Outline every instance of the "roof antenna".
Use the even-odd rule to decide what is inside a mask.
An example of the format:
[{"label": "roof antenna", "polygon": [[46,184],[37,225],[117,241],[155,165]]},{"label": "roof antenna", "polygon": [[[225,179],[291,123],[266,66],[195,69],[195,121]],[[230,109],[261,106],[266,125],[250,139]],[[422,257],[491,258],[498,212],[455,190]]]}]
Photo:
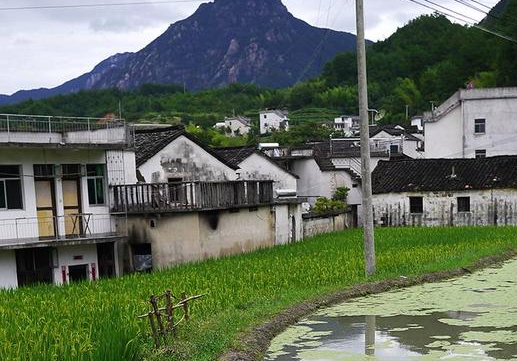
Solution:
[{"label": "roof antenna", "polygon": [[452,166],[452,173],[450,177],[452,179],[456,179],[457,177],[457,175],[455,171],[455,166]]}]

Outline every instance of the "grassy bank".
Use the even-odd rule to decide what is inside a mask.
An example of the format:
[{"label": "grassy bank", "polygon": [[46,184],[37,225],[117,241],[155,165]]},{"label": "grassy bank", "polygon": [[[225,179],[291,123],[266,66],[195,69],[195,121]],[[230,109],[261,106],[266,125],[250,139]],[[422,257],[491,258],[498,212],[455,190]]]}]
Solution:
[{"label": "grassy bank", "polygon": [[[517,233],[515,228],[456,228],[408,229],[379,229],[377,233],[378,275],[368,280],[363,275],[362,239],[359,230],[322,236],[297,244],[259,251],[251,254],[182,266],[149,275],[138,275],[86,284],[61,287],[40,287],[0,292],[0,361],[16,360],[90,360],[99,361],[136,360],[143,357],[152,360],[211,360],[226,349],[239,346],[236,342],[239,332],[259,323],[288,306],[324,293],[342,289],[353,284],[369,281],[414,275],[468,265],[482,257],[517,247]],[[208,297],[194,305],[192,322],[181,330],[174,355],[155,354],[151,350],[151,341],[147,334],[147,324],[134,317],[147,309],[143,301],[153,294],[159,293],[167,289],[177,292],[186,291],[190,294],[208,293]]]}]

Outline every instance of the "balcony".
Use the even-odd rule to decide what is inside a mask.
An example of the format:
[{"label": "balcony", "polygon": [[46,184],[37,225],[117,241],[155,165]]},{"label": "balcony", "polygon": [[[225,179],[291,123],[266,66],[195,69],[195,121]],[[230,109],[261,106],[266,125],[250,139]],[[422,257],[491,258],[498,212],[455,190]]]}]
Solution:
[{"label": "balcony", "polygon": [[132,145],[132,135],[129,127],[124,121],[119,119],[97,118],[59,117],[27,115],[0,114],[0,145],[50,146],[55,147],[86,148],[94,147],[111,149],[124,148]]},{"label": "balcony", "polygon": [[15,249],[32,247],[55,246],[62,244],[100,243],[118,240],[126,236],[126,230],[119,230],[115,220],[112,215],[76,214],[70,214],[65,216],[51,217],[18,218],[12,219],[0,220],[0,249]]},{"label": "balcony", "polygon": [[130,214],[161,213],[190,212],[253,207],[273,204],[273,181],[230,181],[228,182],[192,182],[122,185],[111,187],[113,200],[113,212],[126,212]]}]

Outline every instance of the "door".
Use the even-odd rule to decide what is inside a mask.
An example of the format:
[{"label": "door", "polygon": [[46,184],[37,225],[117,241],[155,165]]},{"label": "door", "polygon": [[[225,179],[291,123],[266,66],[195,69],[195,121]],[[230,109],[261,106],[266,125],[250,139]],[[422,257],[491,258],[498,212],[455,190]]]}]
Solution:
[{"label": "door", "polygon": [[56,236],[55,209],[53,182],[52,180],[36,180],[35,183],[36,198],[37,214],[39,237],[42,238],[50,238]]},{"label": "door", "polygon": [[68,269],[68,278],[70,283],[75,282],[79,282],[83,281],[88,280],[88,265],[77,265],[73,266],[69,266]]},{"label": "door", "polygon": [[66,236],[78,236],[83,234],[82,229],[83,227],[82,222],[82,218],[80,217],[81,209],[80,204],[79,181],[76,179],[72,180],[62,180],[63,194],[64,209],[65,221],[65,228]]},{"label": "door", "polygon": [[104,244],[97,244],[97,254],[98,258],[99,278],[108,278],[116,276],[115,269],[115,260],[114,243],[106,243]]}]

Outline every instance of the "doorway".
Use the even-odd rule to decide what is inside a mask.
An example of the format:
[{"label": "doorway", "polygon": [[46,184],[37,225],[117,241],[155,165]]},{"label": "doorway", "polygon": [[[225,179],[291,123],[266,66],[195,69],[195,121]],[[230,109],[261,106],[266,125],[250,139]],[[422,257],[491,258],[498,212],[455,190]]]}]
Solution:
[{"label": "doorway", "polygon": [[37,211],[37,217],[39,236],[41,238],[52,238],[56,236],[56,225],[55,218],[56,214],[55,207],[55,202],[54,181],[50,179],[36,179],[35,184],[36,203]]},{"label": "doorway", "polygon": [[76,164],[68,164],[62,166],[63,174],[62,186],[63,192],[63,200],[65,224],[65,236],[78,236],[83,235],[83,220],[81,216],[81,203],[80,180],[80,166]]},{"label": "doorway", "polygon": [[115,265],[115,260],[114,243],[105,243],[101,244],[97,244],[97,251],[99,274],[99,278],[110,278],[116,276]]},{"label": "doorway", "polygon": [[68,278],[70,283],[74,282],[78,282],[85,281],[89,279],[88,265],[86,264],[87,265],[82,265],[68,266]]}]

